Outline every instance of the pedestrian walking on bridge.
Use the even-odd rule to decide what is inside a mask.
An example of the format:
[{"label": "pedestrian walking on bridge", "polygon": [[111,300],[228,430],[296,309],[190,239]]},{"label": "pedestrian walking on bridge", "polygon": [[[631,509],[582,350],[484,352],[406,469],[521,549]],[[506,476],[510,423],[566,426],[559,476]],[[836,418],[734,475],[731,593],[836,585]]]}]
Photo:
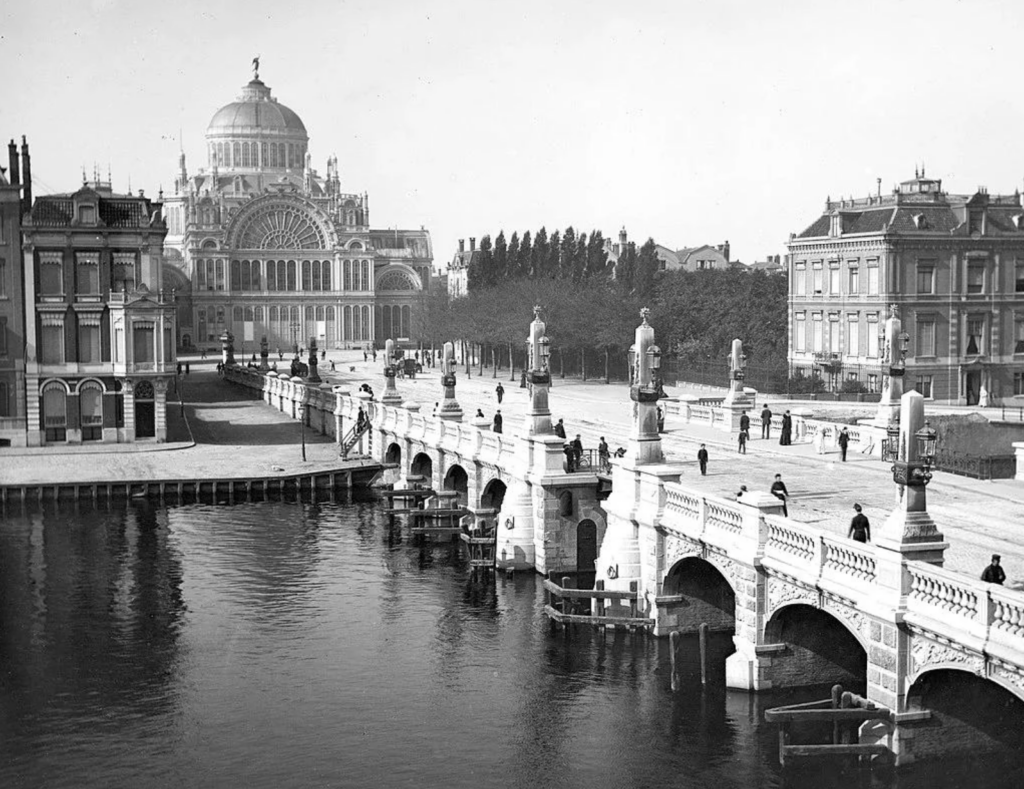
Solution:
[{"label": "pedestrian walking on bridge", "polygon": [[701,475],[706,475],[708,460],[709,459],[705,444],[702,443],[697,454],[697,458],[699,463]]},{"label": "pedestrian walking on bridge", "polygon": [[498,409],[495,414],[493,418],[493,432],[498,434],[502,433],[503,425],[503,418],[500,409]]},{"label": "pedestrian walking on bridge", "polygon": [[990,564],[983,572],[981,579],[984,582],[1002,585],[1005,580],[1005,573],[1000,564],[1001,559],[1000,555],[993,555]]},{"label": "pedestrian walking on bridge", "polygon": [[841,455],[841,459],[844,463],[847,459],[847,454],[850,437],[847,428],[843,427],[840,432],[837,440],[840,448]]},{"label": "pedestrian walking on bridge", "polygon": [[782,501],[783,505],[783,512],[785,517],[788,517],[788,510],[787,501],[789,496],[787,487],[783,481],[781,474],[775,474],[775,480],[771,486],[770,492]]},{"label": "pedestrian walking on bridge", "polygon": [[772,417],[773,415],[769,407],[766,404],[761,413],[762,429],[762,439],[770,439],[771,423]]},{"label": "pedestrian walking on bridge", "polygon": [[849,538],[855,541],[865,543],[870,542],[870,524],[868,518],[863,514],[861,505],[855,502],[854,507],[856,515],[852,518],[848,534]]},{"label": "pedestrian walking on bridge", "polygon": [[496,390],[497,401],[499,405],[502,403],[504,393],[504,389],[501,383],[498,383]]},{"label": "pedestrian walking on bridge", "polygon": [[565,440],[566,436],[565,429],[563,423],[563,419],[560,418],[554,428],[554,433],[561,438]]}]

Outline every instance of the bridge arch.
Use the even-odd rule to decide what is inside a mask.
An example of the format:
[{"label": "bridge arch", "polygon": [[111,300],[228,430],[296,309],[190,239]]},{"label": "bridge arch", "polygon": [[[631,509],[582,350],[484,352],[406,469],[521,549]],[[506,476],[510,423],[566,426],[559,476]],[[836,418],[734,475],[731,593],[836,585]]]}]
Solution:
[{"label": "bridge arch", "polygon": [[418,452],[412,459],[410,466],[410,474],[422,476],[427,480],[428,484],[432,484],[433,476],[433,461],[429,454],[422,452]]},{"label": "bridge arch", "polygon": [[445,474],[442,486],[444,490],[456,491],[459,495],[459,503],[465,505],[468,501],[468,485],[469,479],[468,474],[464,468],[458,464],[454,464],[450,466]]},{"label": "bridge arch", "polygon": [[766,644],[784,645],[784,649],[772,656],[771,679],[774,687],[793,687],[841,684],[848,690],[861,694],[866,693],[867,671],[867,652],[860,638],[838,617],[806,603],[784,604],[774,611],[765,626],[764,639]]},{"label": "bridge arch", "polygon": [[930,711],[931,717],[914,730],[913,746],[920,756],[939,754],[952,756],[965,754],[1010,753],[1024,748],[1024,699],[1020,688],[964,669],[943,667],[922,671],[910,685],[906,701],[907,711]]},{"label": "bridge arch", "polygon": [[731,632],[735,631],[736,605],[736,593],[727,577],[712,563],[699,556],[687,556],[676,561],[666,572],[662,585],[661,596],[675,599],[662,606],[667,620],[664,625],[673,630],[694,631],[703,623],[707,623],[712,631]]},{"label": "bridge arch", "polygon": [[481,508],[492,508],[500,511],[507,491],[507,485],[501,480],[497,478],[492,478],[485,486],[481,495],[480,504]]},{"label": "bridge arch", "polygon": [[391,442],[387,448],[384,459],[386,464],[400,464],[401,462],[402,453],[401,446],[396,442]]}]

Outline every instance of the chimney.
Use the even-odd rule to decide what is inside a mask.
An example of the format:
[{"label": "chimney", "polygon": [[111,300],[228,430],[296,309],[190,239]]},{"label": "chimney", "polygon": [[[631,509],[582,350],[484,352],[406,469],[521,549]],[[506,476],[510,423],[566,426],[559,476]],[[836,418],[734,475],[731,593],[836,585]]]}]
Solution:
[{"label": "chimney", "polygon": [[476,241],[475,237],[470,237],[469,242],[470,240],[470,250],[471,252],[475,251],[475,241]]},{"label": "chimney", "polygon": [[24,186],[22,200],[22,209],[23,213],[31,210],[32,202],[32,193],[31,172],[29,148],[25,137],[23,134],[21,151],[22,157],[22,174]]},{"label": "chimney", "polygon": [[17,147],[13,139],[12,139],[9,144],[10,185],[20,185],[20,170]]},{"label": "chimney", "polygon": [[627,233],[624,225],[619,232],[619,241],[621,249],[624,251],[626,247],[627,241]]},{"label": "chimney", "polygon": [[730,244],[727,239],[722,246],[722,253],[726,261],[726,262],[730,262]]},{"label": "chimney", "polygon": [[463,239],[459,239],[459,252],[462,253],[465,251],[465,240]]}]

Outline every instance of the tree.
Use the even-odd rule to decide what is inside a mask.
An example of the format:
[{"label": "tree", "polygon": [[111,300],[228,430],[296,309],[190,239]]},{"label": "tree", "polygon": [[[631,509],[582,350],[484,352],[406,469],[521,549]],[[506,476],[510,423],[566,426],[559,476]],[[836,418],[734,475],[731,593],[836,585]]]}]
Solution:
[{"label": "tree", "polygon": [[654,295],[657,276],[660,264],[657,255],[656,245],[652,237],[647,239],[637,256],[634,274],[633,291],[642,299],[648,299]]},{"label": "tree", "polygon": [[549,247],[546,229],[543,226],[534,237],[530,271],[529,275],[531,279],[540,279],[544,274],[544,270],[547,262]]},{"label": "tree", "polygon": [[603,235],[600,231],[596,231],[590,235],[587,244],[585,267],[582,279],[597,281],[598,280],[606,280],[608,276],[608,261],[607,252],[604,247],[604,240]]},{"label": "tree", "polygon": [[516,280],[521,276],[519,268],[520,244],[518,233],[514,231],[509,241],[506,256],[506,280]]},{"label": "tree", "polygon": [[532,239],[530,231],[525,231],[522,237],[518,258],[518,277],[523,279],[531,277],[532,272],[532,264],[533,250]]},{"label": "tree", "polygon": [[622,293],[630,293],[634,292],[635,282],[635,276],[637,261],[637,255],[635,243],[628,242],[624,249],[620,249],[619,257],[615,267],[615,279],[619,288]]},{"label": "tree", "polygon": [[568,280],[572,280],[574,266],[574,262],[577,251],[577,243],[575,230],[572,226],[568,226],[562,234],[559,255],[558,276],[563,279]]},{"label": "tree", "polygon": [[480,278],[481,286],[485,288],[494,286],[497,282],[492,250],[492,243],[489,235],[484,235],[480,242],[477,258],[480,272]]},{"label": "tree", "polygon": [[508,277],[508,263],[507,246],[503,230],[501,230],[494,242],[493,256],[494,279],[496,284],[505,281]]}]

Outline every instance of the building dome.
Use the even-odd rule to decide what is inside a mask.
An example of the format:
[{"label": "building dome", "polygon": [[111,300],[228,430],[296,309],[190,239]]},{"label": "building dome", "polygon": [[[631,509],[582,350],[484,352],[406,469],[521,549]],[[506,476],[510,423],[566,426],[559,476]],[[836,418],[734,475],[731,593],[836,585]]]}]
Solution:
[{"label": "building dome", "polygon": [[246,85],[237,100],[219,109],[213,116],[207,128],[206,136],[210,166],[233,171],[243,171],[303,169],[308,144],[308,136],[304,125],[297,113],[279,102],[272,96],[270,88],[257,78]]}]

